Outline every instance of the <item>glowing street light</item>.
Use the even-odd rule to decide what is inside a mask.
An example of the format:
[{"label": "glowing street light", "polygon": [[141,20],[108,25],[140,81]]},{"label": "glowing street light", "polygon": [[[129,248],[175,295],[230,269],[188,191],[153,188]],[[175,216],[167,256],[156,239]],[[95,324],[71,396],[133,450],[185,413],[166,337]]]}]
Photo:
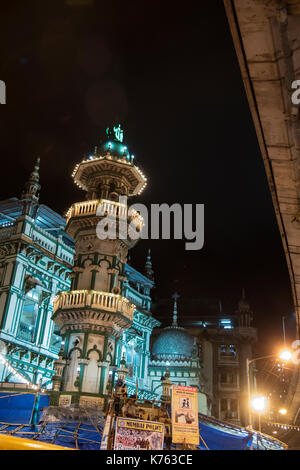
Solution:
[{"label": "glowing street light", "polygon": [[282,350],[279,355],[280,359],[284,361],[285,362],[287,362],[291,360],[292,358],[292,354],[290,350],[286,349],[284,350]]},{"label": "glowing street light", "polygon": [[267,405],[266,398],[263,396],[256,396],[258,397],[254,397],[251,401],[251,405],[254,410],[259,413],[261,413],[266,410]]},{"label": "glowing street light", "polygon": [[261,432],[261,415],[266,409],[267,405],[267,401],[265,397],[263,396],[255,396],[251,401],[251,406],[258,414],[258,415],[259,432]]},{"label": "glowing street light", "polygon": [[251,406],[253,409],[252,401],[251,403],[250,378],[250,365],[258,360],[274,357],[279,357],[282,361],[286,363],[292,359],[292,352],[287,349],[285,349],[281,351],[280,350],[279,354],[273,355],[275,354],[260,357],[251,359],[246,358],[246,371],[247,375],[248,397],[248,412],[249,426],[251,429],[252,425]]},{"label": "glowing street light", "polygon": [[278,410],[280,414],[285,415],[286,415],[287,411],[287,409],[283,408],[282,408]]}]

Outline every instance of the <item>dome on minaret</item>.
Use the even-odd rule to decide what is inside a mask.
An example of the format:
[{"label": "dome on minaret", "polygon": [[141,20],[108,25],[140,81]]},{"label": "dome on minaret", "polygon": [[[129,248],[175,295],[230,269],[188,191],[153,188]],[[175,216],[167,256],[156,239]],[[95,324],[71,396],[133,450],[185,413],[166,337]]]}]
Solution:
[{"label": "dome on minaret", "polygon": [[145,188],[147,183],[147,179],[141,170],[135,163],[135,159],[134,155],[130,154],[127,146],[123,141],[123,130],[119,124],[106,129],[106,133],[105,137],[100,144],[89,157],[76,165],[72,174],[75,183],[82,189],[88,192],[88,199],[98,199],[97,193],[100,186],[104,190],[101,192],[105,194],[110,186],[114,186],[118,187],[117,193],[122,195],[129,196],[140,194]]},{"label": "dome on minaret", "polygon": [[153,359],[164,360],[180,360],[189,359],[192,357],[194,346],[194,337],[187,332],[184,328],[178,326],[177,321],[177,300],[179,296],[176,292],[173,296],[174,300],[173,319],[172,325],[163,329],[159,336],[154,341],[152,347],[152,353]]},{"label": "dome on minaret", "polygon": [[120,124],[110,127],[106,128],[106,135],[104,140],[96,150],[96,153],[100,155],[106,154],[108,151],[112,155],[120,158],[124,158],[129,161],[134,161],[134,155],[130,155],[130,153],[127,145],[124,143],[123,138],[124,133],[122,128]]}]

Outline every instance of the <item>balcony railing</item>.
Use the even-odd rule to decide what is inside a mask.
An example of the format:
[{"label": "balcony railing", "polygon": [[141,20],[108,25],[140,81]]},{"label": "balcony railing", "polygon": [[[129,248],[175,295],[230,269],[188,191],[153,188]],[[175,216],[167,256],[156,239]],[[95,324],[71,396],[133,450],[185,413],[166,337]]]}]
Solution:
[{"label": "balcony railing", "polygon": [[4,224],[0,226],[0,241],[8,239],[13,235],[16,233],[16,225],[9,223],[8,224]]},{"label": "balcony railing", "polygon": [[219,382],[219,389],[222,390],[238,390],[239,388],[237,381],[233,382]]},{"label": "balcony railing", "polygon": [[35,338],[35,327],[32,326],[32,325],[21,322],[20,321],[17,333],[17,337],[26,341],[33,342],[34,342]]},{"label": "balcony railing", "polygon": [[135,307],[128,299],[119,295],[103,292],[82,290],[78,291],[61,292],[56,298],[54,302],[54,314],[58,309],[67,310],[85,308],[97,309],[107,311],[105,312],[120,313],[132,321]]},{"label": "balcony railing", "polygon": [[[90,216],[97,215],[97,209],[101,207],[100,215],[109,215],[116,218],[121,218],[126,220],[128,217],[128,206],[120,203],[104,199],[100,199],[98,200],[93,200],[81,202],[76,203],[71,206],[66,215],[67,224],[72,217]],[[136,211],[132,209],[129,216],[131,220],[135,225],[139,226],[143,226],[143,217]]]}]

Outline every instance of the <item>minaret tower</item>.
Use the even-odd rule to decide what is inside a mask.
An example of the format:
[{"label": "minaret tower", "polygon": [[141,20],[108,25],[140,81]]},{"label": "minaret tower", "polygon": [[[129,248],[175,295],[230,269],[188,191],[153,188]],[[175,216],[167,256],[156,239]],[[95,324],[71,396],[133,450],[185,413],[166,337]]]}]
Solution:
[{"label": "minaret tower", "polygon": [[145,273],[148,278],[152,280],[154,280],[154,272],[152,268],[151,255],[151,249],[149,248],[148,250],[147,257],[145,265]]},{"label": "minaret tower", "polygon": [[[55,300],[53,319],[58,325],[64,341],[64,348],[58,361],[53,383],[52,403],[80,403],[78,405],[103,407],[107,391],[108,377],[116,367],[116,358],[120,357],[122,333],[132,325],[135,306],[121,295],[123,283],[126,279],[124,271],[128,251],[137,241],[136,236],[131,238],[125,230],[129,224],[135,228],[137,233],[141,232],[143,220],[138,213],[128,213],[126,198],[141,193],[146,184],[146,178],[135,164],[134,159],[123,142],[123,132],[120,125],[106,129],[106,141],[95,149],[95,153],[76,165],[72,176],[76,184],[86,192],[87,200],[73,204],[67,214],[66,232],[74,239],[76,252],[73,268],[71,290],[67,292],[61,292]],[[98,228],[104,221],[108,221],[107,237],[100,237]],[[111,232],[111,227],[115,227],[115,235]]]},{"label": "minaret tower", "polygon": [[41,188],[39,181],[40,158],[38,156],[33,170],[28,180],[25,184],[21,197],[24,202],[24,214],[30,216],[34,215],[34,210],[37,206],[39,202],[39,192]]},{"label": "minaret tower", "polygon": [[243,287],[242,292],[242,297],[238,304],[238,308],[236,312],[238,316],[239,326],[242,327],[252,327],[253,313],[247,300],[246,301],[245,290]]},{"label": "minaret tower", "polygon": [[180,296],[179,295],[177,292],[175,292],[172,297],[174,300],[173,317],[173,321],[172,326],[174,327],[178,327],[177,316],[178,318],[177,309],[177,301]]}]

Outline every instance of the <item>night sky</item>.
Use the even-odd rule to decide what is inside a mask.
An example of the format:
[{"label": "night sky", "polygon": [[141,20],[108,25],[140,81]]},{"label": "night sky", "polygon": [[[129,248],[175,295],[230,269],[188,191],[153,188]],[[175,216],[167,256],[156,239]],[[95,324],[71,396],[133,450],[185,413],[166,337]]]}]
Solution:
[{"label": "night sky", "polygon": [[[71,173],[76,163],[91,152],[101,139],[105,128],[113,122],[122,122],[127,145],[148,178],[148,185],[138,202],[151,203],[205,204],[205,247],[199,251],[185,251],[183,241],[142,240],[131,253],[132,264],[141,270],[144,266],[147,248],[151,247],[156,283],[154,298],[169,297],[176,290],[184,297],[213,297],[221,300],[226,313],[236,310],[243,286],[255,315],[255,325],[259,330],[258,353],[272,353],[282,338],[282,315],[286,316],[292,339],[294,320],[289,277],[263,163],[249,109],[222,0],[173,2],[157,2],[125,1],[104,2],[97,0],[6,1],[1,7],[0,54],[0,79],[6,82],[8,103],[0,108],[1,200],[19,195],[37,156],[41,157],[40,179],[42,187],[40,201],[63,215],[73,202],[84,200],[85,196],[72,182]],[[184,323],[184,314],[179,301],[179,323]]]}]

